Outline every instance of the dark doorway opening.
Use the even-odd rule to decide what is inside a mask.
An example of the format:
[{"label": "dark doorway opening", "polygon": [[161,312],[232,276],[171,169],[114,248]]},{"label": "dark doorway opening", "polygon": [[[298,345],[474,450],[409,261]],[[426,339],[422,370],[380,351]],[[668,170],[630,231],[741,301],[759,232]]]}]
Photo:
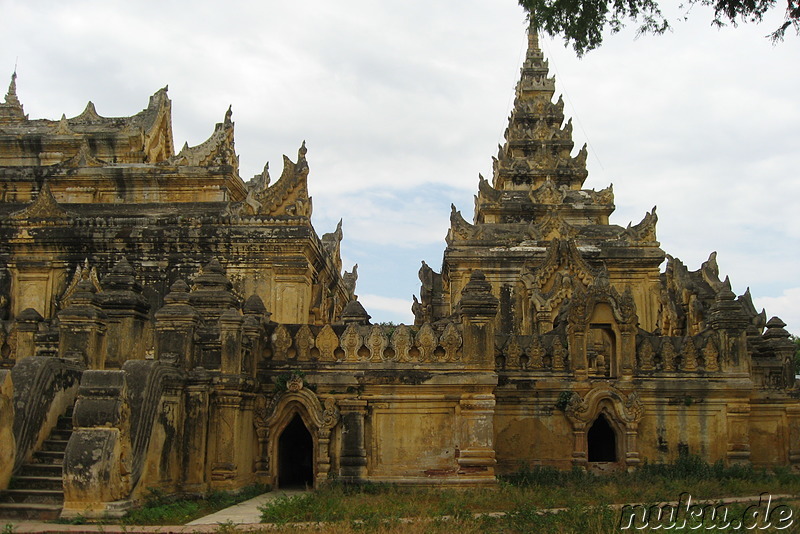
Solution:
[{"label": "dark doorway opening", "polygon": [[298,413],[292,419],[281,434],[278,443],[278,487],[283,488],[300,488],[313,487],[313,439]]},{"label": "dark doorway opening", "polygon": [[587,435],[588,457],[588,462],[617,462],[616,437],[613,429],[604,414],[600,414],[590,428]]}]

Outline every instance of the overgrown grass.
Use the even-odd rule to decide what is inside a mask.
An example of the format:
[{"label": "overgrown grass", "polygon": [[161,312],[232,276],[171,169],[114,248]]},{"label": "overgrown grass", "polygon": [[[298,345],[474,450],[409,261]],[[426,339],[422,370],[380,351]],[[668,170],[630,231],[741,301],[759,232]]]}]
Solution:
[{"label": "overgrown grass", "polygon": [[800,476],[790,473],[788,469],[777,469],[772,472],[743,465],[724,466],[722,462],[709,464],[697,456],[686,455],[669,464],[644,464],[632,473],[620,472],[599,476],[580,470],[562,471],[549,467],[522,467],[517,473],[500,478],[507,486],[528,490],[541,507],[558,507],[567,502],[591,506],[613,503],[640,502],[655,502],[676,500],[682,492],[689,492],[693,497],[704,499],[727,496],[757,495],[765,491],[773,493],[800,494]]},{"label": "overgrown grass", "polygon": [[253,485],[236,492],[217,491],[210,494],[205,498],[187,499],[177,499],[158,490],[150,490],[142,507],[130,511],[122,520],[122,524],[133,525],[180,525],[257,496],[269,490],[269,486],[261,485]]},{"label": "overgrown grass", "polygon": [[[667,465],[644,465],[632,473],[621,472],[598,476],[580,470],[562,471],[548,467],[523,467],[512,475],[502,477],[498,488],[461,490],[437,488],[406,488],[388,485],[349,486],[335,483],[312,493],[278,499],[262,507],[262,521],[283,525],[286,532],[303,531],[298,522],[325,522],[325,526],[315,526],[315,532],[441,532],[465,534],[473,532],[504,532],[605,533],[617,531],[621,511],[609,505],[628,503],[649,503],[678,500],[681,493],[689,492],[694,500],[756,495],[766,493],[800,495],[800,477],[786,470],[766,471],[744,466],[725,467],[722,463],[708,464],[697,457],[685,456]],[[741,514],[748,505],[729,505],[732,514]],[[552,508],[565,509],[557,514],[543,511]],[[689,532],[697,530],[672,528],[673,532]],[[732,532],[736,530],[717,528],[714,532]],[[483,515],[491,512],[504,512],[499,515]]]}]

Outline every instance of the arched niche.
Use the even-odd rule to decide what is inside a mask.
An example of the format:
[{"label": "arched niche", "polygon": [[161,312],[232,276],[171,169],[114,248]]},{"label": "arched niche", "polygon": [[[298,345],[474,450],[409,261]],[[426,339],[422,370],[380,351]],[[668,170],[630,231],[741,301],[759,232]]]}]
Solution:
[{"label": "arched niche", "polygon": [[[317,487],[327,479],[331,464],[330,451],[331,430],[339,420],[339,413],[334,398],[325,399],[324,406],[313,392],[302,387],[302,381],[298,379],[290,383],[290,389],[279,394],[268,404],[263,400],[256,403],[256,426],[260,445],[261,457],[256,461],[257,468],[261,470],[268,483],[275,487],[279,486],[279,473],[281,456],[280,441],[285,431],[298,432],[297,425],[300,421],[311,437],[314,487]],[[294,420],[294,428],[290,428]]]},{"label": "arched niche", "polygon": [[567,331],[570,355],[576,379],[583,380],[594,378],[601,379],[616,378],[631,379],[633,375],[635,356],[635,337],[637,329],[637,318],[632,295],[627,291],[621,295],[612,287],[607,284],[607,280],[603,280],[584,291],[580,290],[575,292],[567,310]]},{"label": "arched niche", "polygon": [[630,470],[640,463],[637,441],[638,425],[643,413],[643,406],[636,392],[627,395],[610,385],[602,385],[591,390],[583,397],[574,391],[566,407],[565,413],[573,429],[573,465],[586,468],[590,467],[589,450],[589,432],[601,417],[609,427],[602,432],[610,430],[613,434],[615,462],[621,467]]},{"label": "arched niche", "polygon": [[536,334],[542,335],[554,329],[563,305],[572,299],[576,293],[585,291],[598,277],[600,273],[585,261],[574,240],[553,238],[544,259],[538,266],[526,266],[515,288],[517,309],[521,310],[521,325],[520,332],[525,335]]},{"label": "arched niche", "polygon": [[585,351],[587,358],[587,371],[590,378],[616,378],[620,373],[620,330],[610,305],[606,302],[597,302],[594,307],[589,322],[586,336],[584,337]]}]

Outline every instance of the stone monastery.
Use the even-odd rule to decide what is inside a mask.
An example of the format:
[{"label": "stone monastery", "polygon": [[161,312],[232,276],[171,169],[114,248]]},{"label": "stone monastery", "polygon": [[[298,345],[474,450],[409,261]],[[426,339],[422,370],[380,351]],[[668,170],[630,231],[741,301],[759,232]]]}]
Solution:
[{"label": "stone monastery", "polygon": [[720,277],[714,254],[694,272],[664,252],[657,241],[655,209],[627,228],[608,223],[614,206],[613,189],[585,190],[587,148],[573,156],[572,130],[532,30],[506,133],[490,180],[480,179],[471,223],[454,206],[440,273],[422,264],[420,297],[413,302],[415,325],[375,325],[355,296],[356,273],[341,270],[342,226],[320,237],[312,226],[305,145],[294,160],[284,156],[282,175],[272,184],[267,169],[246,183],[240,178],[230,109],[205,143],[175,151],[167,88],[155,92],[145,110],[128,118],[103,118],[90,102],[80,116],[29,120],[17,95],[15,74],[0,109],[0,516],[43,517],[121,515],[153,487],[171,493],[200,494],[263,482],[274,487],[319,486],[330,480],[461,486],[489,485],[526,464],[605,471],[674,460],[680,454],[696,454],[709,461],[800,468],[800,409],[793,368],[793,346],[782,320],[755,311],[749,292],[737,297]]}]

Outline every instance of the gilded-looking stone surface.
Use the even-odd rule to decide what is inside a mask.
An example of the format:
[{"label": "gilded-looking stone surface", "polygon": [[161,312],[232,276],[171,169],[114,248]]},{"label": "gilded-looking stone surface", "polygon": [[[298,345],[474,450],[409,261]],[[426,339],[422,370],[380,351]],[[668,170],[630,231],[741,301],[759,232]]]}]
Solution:
[{"label": "gilded-looking stone surface", "polygon": [[415,325],[375,325],[355,295],[358,266],[342,271],[343,222],[320,238],[311,224],[309,149],[302,143],[295,160],[285,156],[280,177],[272,184],[268,168],[245,183],[239,176],[230,108],[206,142],[174,152],[168,88],[157,91],[141,113],[121,118],[102,117],[91,102],[78,117],[31,120],[24,112],[13,75],[0,115],[0,491],[13,473],[19,485],[46,459],[61,461],[63,500],[38,510],[55,515],[118,515],[141,500],[149,487],[172,493],[198,494],[260,482],[280,487],[319,486],[331,478],[404,484],[493,485],[496,477],[527,463],[604,471],[672,460],[681,453],[697,454],[709,461],[800,468],[800,410],[793,370],[793,346],[781,320],[755,311],[749,292],[737,297],[719,271],[714,253],[695,272],[662,251],[656,237],[656,209],[626,227],[609,224],[615,198],[611,187],[586,191],[586,147],[573,154],[572,129],[533,31],[503,145],[495,159],[492,180],[480,179],[471,223],[453,205],[441,271],[422,263],[420,296],[412,303]]}]

